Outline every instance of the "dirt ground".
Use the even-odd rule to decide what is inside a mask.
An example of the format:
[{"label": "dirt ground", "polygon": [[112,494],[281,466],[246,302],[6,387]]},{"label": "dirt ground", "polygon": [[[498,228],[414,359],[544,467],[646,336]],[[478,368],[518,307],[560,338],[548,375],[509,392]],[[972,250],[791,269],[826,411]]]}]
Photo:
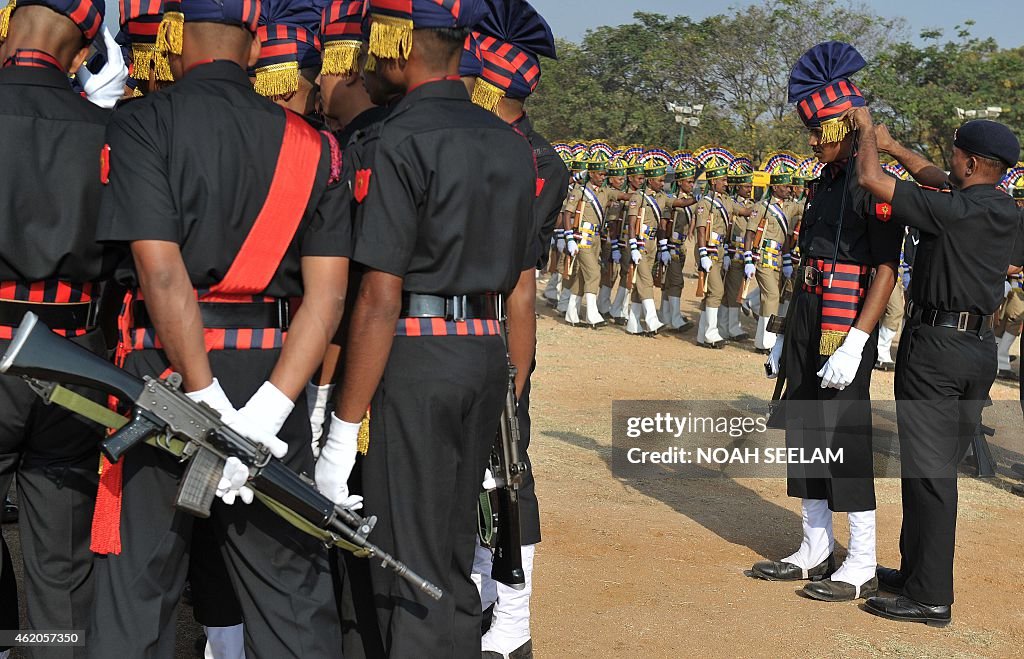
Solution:
[{"label": "dirt ground", "polygon": [[[943,630],[889,621],[870,615],[853,603],[822,603],[798,596],[800,584],[770,583],[745,577],[743,571],[762,558],[778,559],[794,551],[800,540],[800,500],[786,497],[783,479],[658,479],[624,482],[611,475],[611,401],[616,400],[771,398],[773,385],[763,377],[762,362],[749,341],[712,352],[695,344],[695,331],[652,338],[631,337],[615,326],[595,331],[569,328],[556,313],[540,301],[538,369],[533,378],[531,452],[542,513],[543,541],[537,550],[533,602],[533,634],[536,657],[676,657],[855,656],[984,657],[1024,656],[1024,607],[1021,602],[1024,568],[1020,538],[1024,532],[1024,499],[1009,493],[1011,481],[961,478],[953,625]],[[878,563],[898,568],[901,513],[899,479],[878,479]],[[874,400],[892,399],[893,374],[875,372],[872,384]],[[695,279],[687,279],[683,313],[696,319]],[[996,382],[992,399],[1018,399],[1016,383]],[[849,534],[844,515],[835,515],[840,560]],[[589,359],[567,359],[568,352],[588,354]],[[752,336],[755,323],[747,317],[743,325]]]},{"label": "dirt ground", "polygon": [[[1008,492],[1012,481],[961,479],[953,625],[943,630],[888,621],[866,614],[856,603],[826,604],[798,596],[799,585],[752,580],[742,573],[761,558],[781,558],[794,550],[800,539],[799,501],[786,497],[782,479],[657,479],[623,482],[611,475],[611,402],[617,400],[770,398],[773,385],[763,378],[762,361],[749,341],[714,352],[695,345],[695,332],[651,338],[632,337],[612,326],[596,331],[569,328],[544,302],[538,299],[538,369],[533,378],[531,451],[542,512],[543,540],[537,552],[533,601],[533,636],[537,658],[588,657],[895,657],[1024,657],[1023,561],[1024,500]],[[901,516],[899,480],[878,480],[878,561],[896,567]],[[198,630],[187,607],[180,607],[177,657],[190,657]],[[874,372],[873,398],[892,399],[893,374]],[[1020,393],[1015,383],[996,382],[991,397],[1015,401]],[[695,279],[687,279],[683,312],[696,319]],[[4,530],[20,573],[17,526],[7,525]],[[846,521],[838,514],[835,523],[840,559],[845,555]],[[753,320],[744,318],[745,328],[753,335]]]}]

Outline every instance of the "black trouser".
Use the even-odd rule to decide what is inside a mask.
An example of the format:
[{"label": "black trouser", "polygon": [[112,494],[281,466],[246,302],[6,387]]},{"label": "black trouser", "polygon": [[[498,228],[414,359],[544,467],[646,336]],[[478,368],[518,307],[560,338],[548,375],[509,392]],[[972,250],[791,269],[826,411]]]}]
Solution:
[{"label": "black trouser", "polygon": [[193,519],[187,578],[191,586],[194,621],[206,627],[229,627],[243,623],[243,614],[221,551],[215,527],[216,522],[210,518],[204,519]]},{"label": "black trouser", "polygon": [[370,570],[382,637],[390,657],[463,657],[480,656],[480,598],[471,577],[477,532],[477,505],[480,485],[498,425],[507,385],[507,361],[503,343],[499,336],[396,337],[380,384],[371,405],[370,447],[362,468],[366,511],[378,515],[375,542],[444,590],[444,597],[437,602],[375,564]]},{"label": "black trouser", "polygon": [[877,357],[877,335],[874,331],[865,346],[858,371],[852,383],[843,390],[820,387],[821,379],[817,374],[829,359],[819,354],[821,298],[798,287],[789,311],[782,355],[787,383],[783,398],[787,448],[843,450],[843,463],[824,466],[788,465],[787,494],[804,499],[827,499],[831,510],[838,512],[858,512],[874,510],[876,506],[873,473],[870,391],[871,373]]},{"label": "black trouser", "polygon": [[[102,429],[57,406],[47,405],[19,378],[3,375],[0,379],[0,493],[6,493],[16,473],[20,511],[19,528],[25,576],[25,591],[29,628],[39,630],[86,630],[93,608],[93,556],[89,547],[93,507],[97,489],[98,445],[103,436]],[[82,653],[82,648],[31,648],[31,657],[68,657]],[[72,340],[98,354],[105,354],[103,338],[98,330]],[[0,584],[6,584],[2,596],[17,598],[12,581],[0,576]],[[95,401],[105,401],[105,397],[95,392],[71,387]],[[6,350],[10,341],[0,341],[0,353]],[[11,564],[5,556],[2,566]]]},{"label": "black trouser", "polygon": [[981,413],[997,371],[997,348],[991,331],[986,331],[979,337],[977,333],[961,333],[953,329],[921,325],[919,318],[911,318],[902,334],[897,357],[895,387],[902,468],[903,521],[900,542],[902,560],[900,570],[906,577],[904,589],[907,596],[930,605],[947,605],[953,603],[953,567],[957,506],[957,466],[966,453],[981,420]]},{"label": "black trouser", "polygon": [[[121,519],[122,554],[97,557],[95,617],[87,640],[89,655],[98,659],[121,658],[174,657],[176,610],[188,570],[194,518],[172,507],[183,468],[173,456],[147,445],[137,447],[124,457],[123,492]],[[225,505],[217,500],[212,507],[211,526],[239,600],[245,624],[245,649],[248,659],[287,657],[334,657],[339,655],[340,633],[326,550],[320,542],[294,528],[260,503]],[[268,378],[279,356],[280,350],[210,351],[211,368],[232,403],[240,408]],[[304,397],[300,396],[295,409],[277,435],[291,447],[284,461],[296,471],[312,474],[311,436]],[[168,365],[162,352],[147,350],[130,353],[124,367],[135,374],[161,374]]]},{"label": "black trouser", "polygon": [[525,462],[527,467],[519,491],[519,497],[521,540],[522,545],[531,545],[541,542],[541,531],[538,501],[535,490],[535,482],[532,465],[528,451],[531,437],[531,422],[529,406],[530,400],[532,374],[527,380],[518,402],[517,413],[520,436],[519,450],[521,459]]}]

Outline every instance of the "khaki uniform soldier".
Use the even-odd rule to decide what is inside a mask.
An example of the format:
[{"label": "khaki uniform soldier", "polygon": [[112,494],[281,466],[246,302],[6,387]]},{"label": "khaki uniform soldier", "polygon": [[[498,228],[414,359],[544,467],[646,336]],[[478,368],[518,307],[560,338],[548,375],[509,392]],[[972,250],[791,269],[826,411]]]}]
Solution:
[{"label": "khaki uniform soldier", "polygon": [[[556,304],[556,311],[561,314],[566,314],[571,291],[567,283],[567,278],[564,274],[566,270],[568,257],[566,236],[572,234],[571,228],[572,214],[576,207],[574,194],[588,179],[588,146],[584,144],[577,144],[573,149],[573,159],[570,166],[570,187],[560,215],[558,226],[561,232],[555,231],[556,249],[559,253],[558,267],[560,290]],[[574,201],[570,204],[570,197],[574,197]]]},{"label": "khaki uniform soldier", "polygon": [[665,178],[670,159],[669,155],[661,149],[652,149],[645,154],[643,162],[646,188],[634,194],[629,201],[628,213],[630,258],[635,269],[627,331],[632,334],[656,335],[665,326],[658,317],[654,296],[653,271],[657,263],[661,268],[667,266],[671,260],[666,228],[673,209],[686,207],[695,204],[693,199],[672,199],[664,192]]},{"label": "khaki uniform soldier", "polygon": [[[743,329],[740,320],[741,296],[745,297],[745,289],[751,288],[744,273],[745,239],[751,218],[734,214],[731,218],[730,240],[723,266],[725,273],[725,296],[723,304],[728,313],[719,316],[719,332],[726,340],[738,341],[748,340],[749,336]],[[753,207],[752,197],[753,187],[753,165],[747,156],[738,156],[730,168],[727,179],[734,192],[733,199],[739,207],[749,209]]]},{"label": "khaki uniform soldier", "polygon": [[752,210],[739,207],[727,194],[727,171],[735,157],[726,150],[719,147],[705,147],[696,156],[699,163],[703,166],[710,190],[701,199],[696,208],[696,256],[699,261],[698,295],[703,297],[702,308],[697,340],[698,344],[711,348],[722,348],[724,341],[718,327],[719,312],[725,296],[725,288],[722,267],[728,240],[732,215],[749,217]]},{"label": "khaki uniform soldier", "polygon": [[752,252],[760,295],[760,315],[755,336],[755,349],[766,355],[775,344],[776,335],[766,329],[772,315],[778,314],[783,284],[792,277],[792,264],[786,246],[790,241],[796,224],[802,217],[804,205],[790,200],[792,177],[798,163],[795,157],[787,153],[776,153],[769,157],[762,169],[770,174],[769,191],[765,199],[757,204],[754,210],[754,221],[748,226],[747,239],[747,249]]},{"label": "khaki uniform soldier", "polygon": [[[543,296],[550,306],[557,306],[559,298],[561,279],[561,251],[558,246],[560,240],[564,250],[563,228],[560,214],[552,236],[549,251],[547,273],[548,271],[548,281],[544,291]],[[576,172],[572,169],[574,161],[572,147],[566,144],[561,143],[552,145],[565,164],[571,171],[569,182],[569,191],[575,186],[574,176]],[[568,198],[568,189],[566,195]]]},{"label": "khaki uniform soldier", "polygon": [[[587,164],[588,182],[571,191],[568,198],[568,213],[565,226],[570,230],[565,235],[568,280],[562,285],[570,291],[564,320],[574,327],[584,324],[594,330],[607,324],[598,311],[597,297],[601,282],[601,229],[605,222],[605,209],[616,192],[604,187],[611,150],[605,143],[593,143],[590,148]],[[581,302],[585,303],[586,323],[581,322],[579,314]]]},{"label": "khaki uniform soldier", "polygon": [[[601,285],[597,301],[598,312],[606,318],[612,314],[612,291],[620,277],[622,250],[621,236],[625,218],[626,201],[611,197],[605,210],[605,222],[602,227],[601,278]],[[622,151],[618,151],[608,166],[606,185],[608,190],[613,193],[622,191],[626,184],[626,164],[622,157]]]},{"label": "khaki uniform soldier", "polygon": [[[619,242],[623,255],[620,262],[619,275],[619,287],[612,304],[612,313],[614,324],[627,326],[627,330],[633,333],[640,333],[639,326],[630,326],[628,320],[630,316],[631,292],[634,284],[632,276],[633,270],[631,256],[628,246],[630,229],[627,203],[623,211],[624,215]],[[642,147],[634,146],[625,150],[622,157],[626,164],[626,177],[627,183],[626,194],[630,200],[644,188],[644,167],[641,161],[644,152]],[[634,323],[639,321],[634,316]],[[635,327],[631,331],[628,327]]]},{"label": "khaki uniform soldier", "polygon": [[[671,228],[668,235],[671,260],[666,269],[662,300],[662,318],[671,331],[684,331],[692,327],[692,322],[681,314],[681,298],[684,286],[685,244],[687,237],[692,234],[692,227],[695,220],[694,207],[686,207],[675,210]],[[677,189],[677,197],[681,199],[693,199],[693,190],[697,166],[697,162],[689,152],[678,152],[672,156],[672,165],[675,170],[675,181]]]},{"label": "khaki uniform soldier", "polygon": [[[1010,352],[1016,340],[1021,336],[1024,319],[1024,273],[1019,273],[1006,278],[1009,287],[1003,307],[999,327],[1001,333],[997,339],[998,347],[997,357],[998,365],[997,378],[1002,379],[1016,379],[1011,369]],[[1024,209],[1024,163],[1020,163],[1012,169],[1004,180],[1019,208]]]}]

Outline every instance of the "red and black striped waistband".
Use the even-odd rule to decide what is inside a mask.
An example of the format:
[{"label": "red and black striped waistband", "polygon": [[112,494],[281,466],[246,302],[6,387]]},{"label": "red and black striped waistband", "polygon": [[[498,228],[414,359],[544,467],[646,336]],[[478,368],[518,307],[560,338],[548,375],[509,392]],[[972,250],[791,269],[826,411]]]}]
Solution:
[{"label": "red and black striped waistband", "polygon": [[816,259],[803,264],[798,271],[798,279],[806,291],[820,296],[829,291],[836,294],[848,293],[855,290],[865,288],[865,280],[871,269],[868,265],[837,262],[833,268],[831,261],[825,261],[821,259]]},{"label": "red and black striped waistband", "polygon": [[432,318],[400,318],[396,327],[395,336],[415,337],[428,336],[496,336],[501,334],[501,324],[499,320],[485,319],[469,319],[462,321],[454,321],[436,317]]},{"label": "red and black striped waistband", "polygon": [[82,336],[95,327],[99,301],[93,297],[95,285],[90,282],[76,284],[56,279],[49,279],[35,282],[0,281],[0,340],[9,340],[26,312],[32,311],[53,331],[63,336],[72,337]]}]

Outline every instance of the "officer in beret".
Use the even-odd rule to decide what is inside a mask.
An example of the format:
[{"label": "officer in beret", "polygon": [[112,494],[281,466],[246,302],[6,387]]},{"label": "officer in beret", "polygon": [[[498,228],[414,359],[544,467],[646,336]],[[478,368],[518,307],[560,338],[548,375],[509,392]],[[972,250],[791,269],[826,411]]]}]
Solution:
[{"label": "officer in beret", "polygon": [[[954,133],[949,175],[891,139],[886,130],[875,131],[869,110],[859,107],[847,114],[861,136],[857,166],[860,185],[888,208],[873,220],[915,227],[922,233],[911,288],[911,302],[897,357],[895,390],[902,461],[903,522],[900,543],[902,559],[899,569],[878,568],[879,586],[897,597],[871,597],[866,604],[867,611],[886,618],[944,627],[950,623],[953,598],[953,566],[957,510],[956,468],[971,442],[996,373],[996,345],[993,335],[994,315],[1000,304],[1009,267],[1024,263],[1021,217],[1012,199],[995,187],[1020,154],[1020,142],[1006,126],[986,119],[967,122]],[[897,159],[922,186],[886,176],[877,163],[880,148]]]}]

